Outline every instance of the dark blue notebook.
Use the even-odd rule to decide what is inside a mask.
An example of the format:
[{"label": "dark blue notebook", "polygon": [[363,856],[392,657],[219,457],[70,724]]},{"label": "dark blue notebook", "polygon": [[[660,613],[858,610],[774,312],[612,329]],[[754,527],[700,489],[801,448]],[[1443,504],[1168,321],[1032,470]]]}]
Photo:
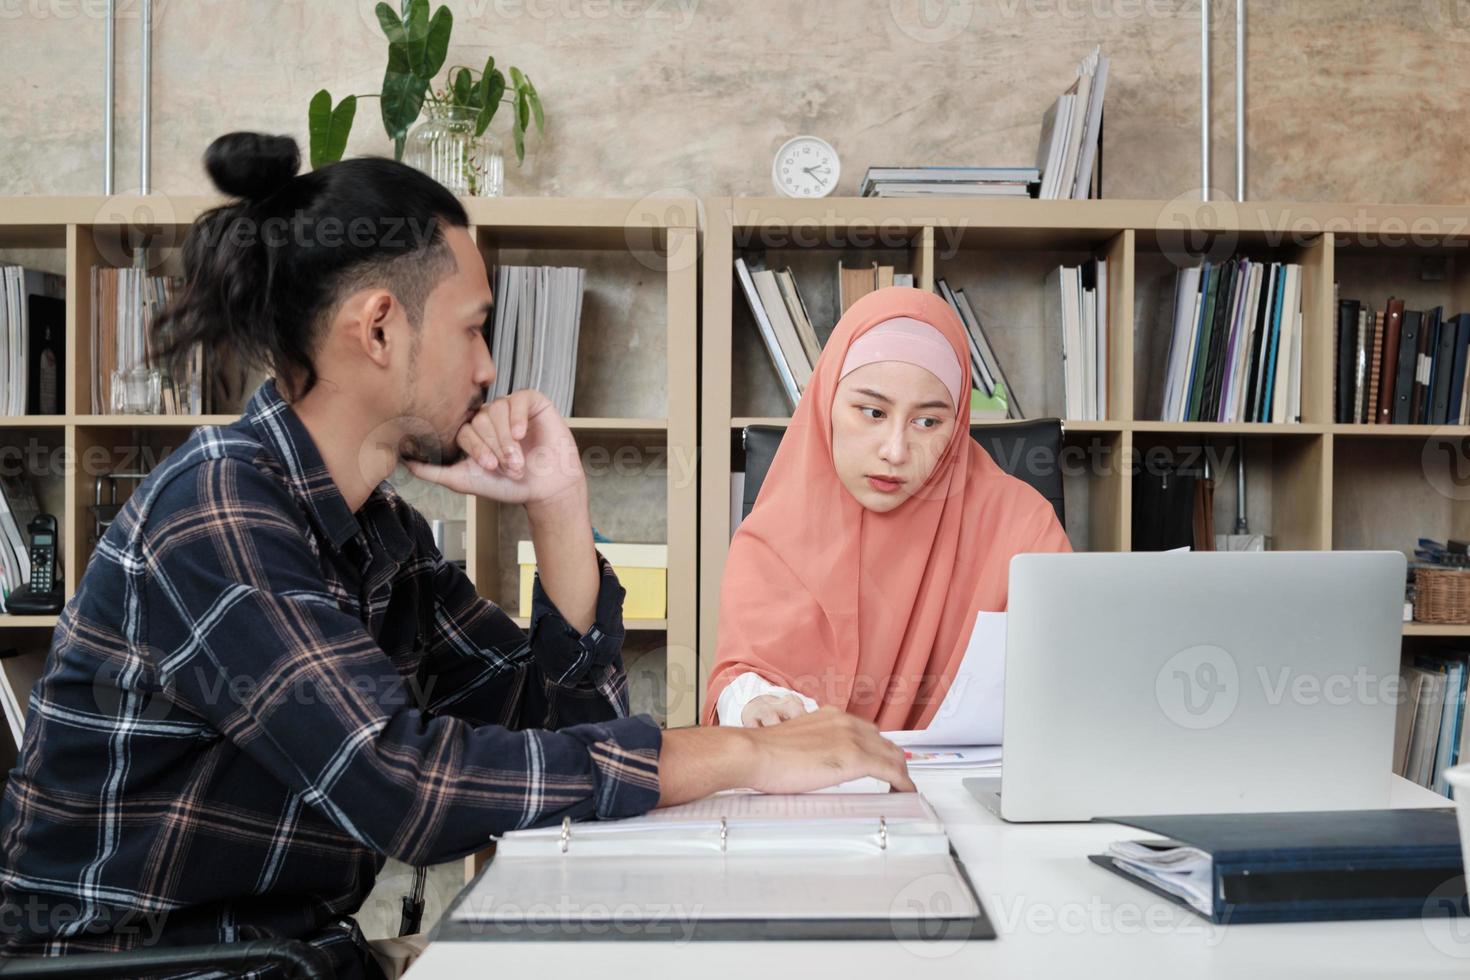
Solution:
[{"label": "dark blue notebook", "polygon": [[[1180,861],[1172,871],[1149,873],[1156,866],[1149,857],[1140,864],[1116,853],[1090,856],[1091,861],[1220,923],[1311,921],[1346,919],[1407,918],[1469,914],[1457,819],[1453,808],[1243,814],[1109,817],[1096,820],[1132,826],[1202,852],[1208,861],[1196,863],[1194,902],[1180,880],[1190,862]],[[1153,842],[1159,865],[1167,865],[1168,848]]]}]

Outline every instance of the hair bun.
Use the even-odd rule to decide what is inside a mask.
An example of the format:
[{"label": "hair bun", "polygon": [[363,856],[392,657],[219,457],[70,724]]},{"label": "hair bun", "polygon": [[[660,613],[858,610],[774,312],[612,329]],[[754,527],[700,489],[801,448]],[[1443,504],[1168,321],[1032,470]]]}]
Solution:
[{"label": "hair bun", "polygon": [[255,202],[270,196],[297,174],[301,163],[300,151],[295,140],[289,136],[274,136],[250,132],[234,132],[219,137],[210,144],[205,155],[205,166],[215,186],[225,194]]}]

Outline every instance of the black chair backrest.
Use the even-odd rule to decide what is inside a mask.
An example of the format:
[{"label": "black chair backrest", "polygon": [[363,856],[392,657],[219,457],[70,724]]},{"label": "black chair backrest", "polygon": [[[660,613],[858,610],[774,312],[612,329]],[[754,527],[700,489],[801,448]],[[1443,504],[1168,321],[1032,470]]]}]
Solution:
[{"label": "black chair backrest", "polygon": [[[1060,523],[1065,527],[1063,484],[1060,454],[1063,436],[1061,420],[1053,418],[1044,418],[988,423],[971,426],[970,434],[991,456],[1002,470],[1034,487],[1052,504]],[[741,518],[749,515],[785,431],[781,426],[751,425],[743,430],[746,465]]]}]

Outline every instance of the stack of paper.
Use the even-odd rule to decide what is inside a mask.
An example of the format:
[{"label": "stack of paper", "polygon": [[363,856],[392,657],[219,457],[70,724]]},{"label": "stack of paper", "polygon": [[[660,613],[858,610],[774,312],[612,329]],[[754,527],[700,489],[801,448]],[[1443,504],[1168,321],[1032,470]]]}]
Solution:
[{"label": "stack of paper", "polygon": [[905,748],[910,769],[949,769],[984,770],[988,773],[999,773],[1001,749],[1006,618],[1004,613],[980,611],[977,617],[963,660],[938,710],[928,726],[924,730],[885,732],[884,736]]},{"label": "stack of paper", "polygon": [[1043,199],[1082,199],[1101,196],[1097,178],[1104,97],[1110,60],[1096,47],[1078,66],[1076,80],[1049,108],[1043,119],[1036,163],[1042,174],[1039,197]]},{"label": "stack of paper", "polygon": [[498,371],[490,398],[504,397],[514,390],[534,389],[543,393],[564,417],[572,413],[585,277],[585,269],[570,267],[535,267],[501,266],[495,270],[495,307],[493,317],[492,355]]},{"label": "stack of paper", "polygon": [[1105,259],[1094,259],[1076,267],[1058,267],[1048,276],[1044,296],[1048,328],[1055,323],[1061,338],[1064,415],[1066,419],[1096,421],[1106,418],[1108,395],[1108,265]]},{"label": "stack of paper", "polygon": [[17,266],[0,266],[0,354],[7,368],[0,373],[0,415],[61,414],[62,360],[64,355],[65,281],[63,277]]}]

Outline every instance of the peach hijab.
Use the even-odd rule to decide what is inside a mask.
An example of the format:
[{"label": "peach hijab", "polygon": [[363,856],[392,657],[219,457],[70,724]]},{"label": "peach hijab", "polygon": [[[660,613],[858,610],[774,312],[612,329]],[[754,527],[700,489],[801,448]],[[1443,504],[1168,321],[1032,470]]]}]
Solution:
[{"label": "peach hijab", "polygon": [[834,329],[785,434],[753,508],[732,541],[722,585],[717,653],[704,700],[704,721],[713,722],[719,692],[744,671],[876,723],[881,730],[919,729],[928,725],[957,671],[979,610],[1005,610],[1009,559],[1018,552],[1071,550],[1051,505],[1029,485],[1006,474],[968,434],[968,398],[960,399],[950,440],[930,477],[908,500],[884,515],[866,510],[841,484],[832,461],[832,407],[842,368],[852,343],[872,328],[899,317],[931,325],[951,344],[962,371],[961,393],[971,390],[968,345],[962,324],[942,298],[917,288],[893,287],[873,292],[855,302]]}]

